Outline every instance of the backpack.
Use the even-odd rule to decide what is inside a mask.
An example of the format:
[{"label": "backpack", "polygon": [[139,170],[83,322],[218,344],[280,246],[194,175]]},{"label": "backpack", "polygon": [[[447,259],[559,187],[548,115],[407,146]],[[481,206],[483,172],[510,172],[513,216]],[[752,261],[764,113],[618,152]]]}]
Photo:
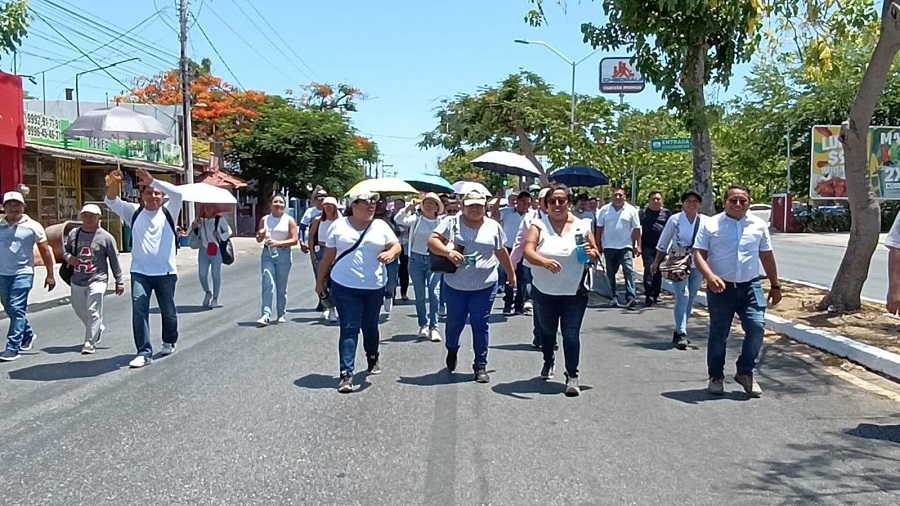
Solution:
[{"label": "backpack", "polygon": [[[165,216],[167,222],[175,237],[175,243],[176,255],[180,247],[180,240],[175,226],[174,219],[166,207],[160,206]],[[136,220],[139,214],[144,210],[144,206],[140,205],[135,211],[132,217],[130,226],[133,231]],[[133,248],[133,234],[131,237],[131,245]]]}]

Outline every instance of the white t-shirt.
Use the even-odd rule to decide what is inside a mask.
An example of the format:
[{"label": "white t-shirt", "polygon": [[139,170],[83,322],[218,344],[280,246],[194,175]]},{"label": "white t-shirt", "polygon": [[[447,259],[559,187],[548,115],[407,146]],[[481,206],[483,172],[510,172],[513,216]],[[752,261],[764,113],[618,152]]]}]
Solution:
[{"label": "white t-shirt", "polygon": [[597,226],[603,228],[603,232],[600,246],[605,249],[632,249],[633,243],[631,235],[633,230],[641,228],[638,209],[626,202],[618,211],[611,203],[605,205],[598,211],[597,218]]},{"label": "white t-shirt", "polygon": [[581,235],[585,244],[589,243],[585,235],[593,233],[593,225],[591,219],[576,218],[564,236],[559,236],[554,230],[548,216],[544,215],[541,219],[532,220],[532,226],[539,229],[539,237],[537,247],[537,252],[549,259],[558,261],[562,268],[559,273],[553,273],[543,267],[528,264],[531,268],[533,286],[546,295],[564,296],[575,295],[584,275],[585,265],[578,260],[576,236]]},{"label": "white t-shirt", "polygon": [[500,210],[499,215],[500,220],[505,237],[505,241],[504,246],[511,249],[514,245],[516,236],[524,218],[524,217],[528,212],[521,214],[518,213],[515,207],[507,207]]},{"label": "white t-shirt", "polygon": [[900,249],[900,214],[899,212],[885,240],[885,245],[890,248]]},{"label": "white t-shirt", "polygon": [[[385,266],[376,258],[386,249],[387,245],[398,241],[397,237],[389,225],[381,219],[375,219],[358,247],[335,263],[331,271],[331,280],[343,286],[358,289],[378,289],[386,286],[387,278]],[[336,248],[335,260],[356,243],[362,232],[353,227],[346,216],[335,221],[329,229],[325,242],[326,248]]]},{"label": "white t-shirt", "polygon": [[708,264],[713,273],[726,282],[742,283],[750,281],[759,277],[760,264],[759,252],[772,251],[768,222],[748,213],[740,220],[735,220],[723,212],[710,218],[702,220],[694,245],[695,250],[704,250],[708,252]]},{"label": "white t-shirt", "polygon": [[[282,241],[290,239],[290,223],[291,219],[289,215],[286,213],[279,217],[275,217],[271,215],[266,215],[264,219],[264,224],[267,231],[267,238],[268,238],[274,241]],[[265,241],[263,245],[265,248]]]},{"label": "white t-shirt", "polygon": [[21,274],[33,274],[33,249],[35,244],[47,241],[47,237],[44,228],[36,221],[24,214],[21,219],[11,226],[5,218],[0,221],[0,275],[9,276]]}]

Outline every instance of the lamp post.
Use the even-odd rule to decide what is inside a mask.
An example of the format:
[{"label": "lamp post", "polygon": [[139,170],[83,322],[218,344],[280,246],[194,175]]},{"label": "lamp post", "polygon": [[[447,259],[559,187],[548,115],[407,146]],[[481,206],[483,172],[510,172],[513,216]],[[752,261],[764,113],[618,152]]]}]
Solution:
[{"label": "lamp post", "polygon": [[121,64],[127,63],[133,61],[139,61],[141,58],[136,57],[116,62],[105,66],[92,69],[82,72],[75,74],[75,84],[76,106],[76,116],[80,118],[80,107],[79,84],[79,77],[82,75],[111,68]]}]

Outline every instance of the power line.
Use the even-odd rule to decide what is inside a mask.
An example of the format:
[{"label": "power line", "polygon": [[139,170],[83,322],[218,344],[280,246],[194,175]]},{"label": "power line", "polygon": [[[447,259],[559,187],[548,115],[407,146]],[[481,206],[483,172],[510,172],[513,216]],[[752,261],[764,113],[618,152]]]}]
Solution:
[{"label": "power line", "polygon": [[196,18],[191,14],[192,17],[194,17],[194,23],[200,31],[203,36],[211,48],[221,61],[237,84],[240,88],[246,90],[246,89],[237,77],[208,36],[202,26]]},{"label": "power line", "polygon": [[313,75],[315,77],[315,71],[295,52],[291,46],[269,22],[256,7],[253,2],[248,2],[248,4],[262,20],[266,25],[287,48]]},{"label": "power line", "polygon": [[231,3],[235,5],[238,9],[263,36],[283,57],[301,73],[312,79],[312,76],[302,69],[282,50],[281,46],[272,41],[265,31],[261,29],[240,5],[236,0],[231,0]]}]

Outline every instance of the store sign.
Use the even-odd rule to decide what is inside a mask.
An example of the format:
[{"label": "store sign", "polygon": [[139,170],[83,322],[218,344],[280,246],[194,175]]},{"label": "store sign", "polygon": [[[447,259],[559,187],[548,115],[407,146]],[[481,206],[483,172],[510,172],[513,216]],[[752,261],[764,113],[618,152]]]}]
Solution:
[{"label": "store sign", "polygon": [[99,139],[78,137],[74,138],[68,138],[64,136],[64,132],[69,126],[71,122],[65,119],[48,116],[37,112],[25,110],[26,142],[41,145],[62,148],[77,151],[83,151],[123,157],[176,166],[183,166],[181,147],[177,145],[160,141],[138,140],[132,141],[108,139]]},{"label": "store sign", "polygon": [[[841,127],[836,125],[817,125],[812,128],[812,142],[810,176],[810,198],[814,200],[847,199],[844,150],[839,138]],[[874,193],[877,198],[885,200],[900,200],[900,127],[870,127],[867,138],[868,154],[868,166]]]},{"label": "store sign", "polygon": [[692,139],[688,137],[684,137],[682,138],[655,138],[650,141],[650,151],[654,152],[689,151],[692,150]]},{"label": "store sign", "polygon": [[638,93],[644,90],[645,86],[645,79],[633,64],[631,57],[611,57],[602,59],[599,65],[600,73],[600,91],[604,93]]}]

